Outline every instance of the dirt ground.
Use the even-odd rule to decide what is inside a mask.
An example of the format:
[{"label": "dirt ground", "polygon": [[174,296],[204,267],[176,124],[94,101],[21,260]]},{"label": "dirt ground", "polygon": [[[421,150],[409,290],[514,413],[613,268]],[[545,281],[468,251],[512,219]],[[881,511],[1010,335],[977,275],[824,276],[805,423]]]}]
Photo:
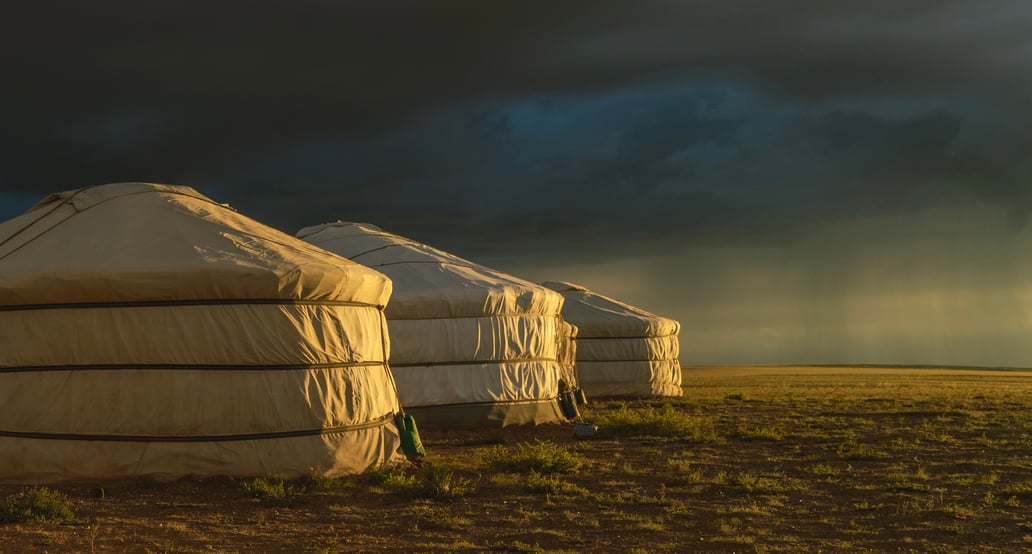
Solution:
[{"label": "dirt ground", "polygon": [[[683,398],[647,401],[591,401],[582,417],[593,422],[617,411],[646,413],[667,405],[713,433],[609,436],[577,439],[570,424],[463,431],[422,429],[429,456],[409,473],[430,467],[450,468],[471,487],[467,495],[449,502],[417,499],[384,486],[382,476],[356,476],[330,482],[307,480],[290,483],[284,498],[256,498],[242,488],[247,479],[184,480],[171,483],[127,482],[102,487],[54,486],[68,496],[77,520],[75,524],[0,523],[0,552],[908,552],[1032,553],[1032,398],[1032,372],[872,368],[685,368]],[[488,462],[492,454],[547,440],[585,458],[578,471],[554,475],[549,491],[534,486],[535,476],[502,470]],[[0,502],[25,487],[1,486]]]}]

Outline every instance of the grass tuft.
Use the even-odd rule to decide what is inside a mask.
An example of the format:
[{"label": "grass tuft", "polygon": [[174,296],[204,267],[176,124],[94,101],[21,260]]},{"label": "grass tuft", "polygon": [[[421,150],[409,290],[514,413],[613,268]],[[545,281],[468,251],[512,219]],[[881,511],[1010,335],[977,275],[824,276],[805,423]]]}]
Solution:
[{"label": "grass tuft", "polygon": [[702,482],[703,478],[702,470],[694,469],[690,461],[682,457],[672,457],[667,460],[668,472],[667,470],[665,480],[674,485],[693,485]]},{"label": "grass tuft", "polygon": [[558,475],[552,474],[541,474],[532,470],[528,475],[526,481],[527,489],[532,492],[553,495],[565,493],[586,493],[585,490],[571,483],[561,480]]},{"label": "grass tuft", "polygon": [[525,553],[542,552],[542,548],[536,544],[532,545],[516,540],[507,543],[502,540],[489,546],[489,550],[497,552],[514,552]]},{"label": "grass tuft", "polygon": [[742,425],[737,428],[736,437],[743,440],[768,441],[781,441],[784,437],[784,431],[772,426],[762,427],[753,427]]},{"label": "grass tuft", "polygon": [[877,460],[887,458],[886,454],[877,450],[872,445],[860,443],[855,440],[849,439],[839,444],[836,450],[837,455],[842,459],[847,460]]},{"label": "grass tuft", "polygon": [[546,473],[567,473],[574,472],[582,466],[586,460],[583,455],[549,441],[537,440],[533,443],[519,443],[514,450],[501,446],[496,446],[487,453],[485,457],[487,462],[497,468],[509,471],[516,471]]},{"label": "grass tuft", "polygon": [[1011,495],[1021,499],[1032,499],[1032,478],[1023,482],[1019,482],[1003,488],[1002,493]]},{"label": "grass tuft", "polygon": [[453,470],[445,467],[431,467],[414,474],[409,474],[399,468],[392,468],[375,474],[375,478],[379,480],[381,486],[389,492],[402,494],[414,499],[427,499],[442,502],[454,501],[467,495],[474,490],[473,481],[460,475]]},{"label": "grass tuft", "polygon": [[829,464],[815,464],[805,468],[804,471],[815,476],[832,477],[838,475],[839,471]]},{"label": "grass tuft", "polygon": [[67,524],[75,522],[75,517],[68,499],[65,495],[57,491],[44,487],[35,487],[22,491],[7,499],[0,507],[0,522],[34,522]]},{"label": "grass tuft", "polygon": [[419,481],[421,485],[421,497],[439,501],[453,501],[468,495],[474,488],[472,480],[461,476],[451,469],[440,467],[431,467],[421,473]]},{"label": "grass tuft", "polygon": [[295,491],[291,486],[287,485],[283,479],[276,477],[257,477],[253,479],[243,482],[242,487],[243,491],[257,500],[265,502],[276,502],[284,500]]},{"label": "grass tuft", "polygon": [[603,436],[643,436],[676,438],[703,443],[716,443],[721,441],[710,418],[692,417],[668,404],[657,409],[650,407],[633,409],[625,407],[619,410],[600,415],[594,422],[599,426],[599,434]]},{"label": "grass tuft", "polygon": [[763,477],[748,473],[742,473],[733,478],[733,484],[738,488],[747,492],[754,493],[773,493],[782,492],[786,489],[778,480],[767,477]]}]

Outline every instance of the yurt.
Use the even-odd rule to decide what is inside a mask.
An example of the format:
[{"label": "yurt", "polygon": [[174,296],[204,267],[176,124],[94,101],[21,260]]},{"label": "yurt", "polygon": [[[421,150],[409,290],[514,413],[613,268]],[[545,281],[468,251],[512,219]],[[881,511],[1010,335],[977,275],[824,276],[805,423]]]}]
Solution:
[{"label": "yurt", "polygon": [[0,483],[85,482],[143,476],[158,479],[223,475],[333,476],[381,467],[403,459],[396,417],[401,407],[386,363],[389,346],[383,311],[391,292],[391,280],[375,271],[330,254],[241,215],[187,187],[124,182],[49,195],[25,214],[0,224]]},{"label": "yurt", "polygon": [[562,309],[562,317],[577,327],[576,344],[576,365],[578,384],[588,397],[618,397],[681,396],[681,373],[678,358],[678,334],[681,326],[677,321],[656,315],[590,291],[580,286],[564,282],[546,282],[542,285],[563,295],[565,302]]},{"label": "yurt", "polygon": [[559,314],[563,301],[562,296],[541,286],[501,273],[407,238],[392,234],[370,224],[339,222],[304,228],[296,236],[318,246],[386,274],[394,283],[393,296],[385,311],[393,347],[390,362],[402,404],[420,424],[458,426],[506,425],[551,422],[565,419],[558,403],[562,370],[557,360]]},{"label": "yurt", "polygon": [[576,364],[576,340],[578,329],[576,326],[564,320],[560,317],[557,333],[557,357],[562,373],[562,378],[570,390],[580,390],[577,383]]}]

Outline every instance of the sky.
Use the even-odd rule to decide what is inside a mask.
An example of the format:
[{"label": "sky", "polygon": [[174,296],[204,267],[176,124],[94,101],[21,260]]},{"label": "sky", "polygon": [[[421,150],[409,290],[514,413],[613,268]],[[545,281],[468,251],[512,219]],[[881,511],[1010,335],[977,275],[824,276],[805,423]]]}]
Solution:
[{"label": "sky", "polygon": [[567,280],[682,322],[681,361],[686,364],[897,364],[1032,367],[1032,101],[1032,7],[1025,0],[797,1],[450,1],[418,2],[309,0],[76,2],[3,2],[0,19],[0,220],[16,216],[48,193],[105,183],[137,180],[188,185],[284,232],[335,219],[369,222],[529,280]]}]

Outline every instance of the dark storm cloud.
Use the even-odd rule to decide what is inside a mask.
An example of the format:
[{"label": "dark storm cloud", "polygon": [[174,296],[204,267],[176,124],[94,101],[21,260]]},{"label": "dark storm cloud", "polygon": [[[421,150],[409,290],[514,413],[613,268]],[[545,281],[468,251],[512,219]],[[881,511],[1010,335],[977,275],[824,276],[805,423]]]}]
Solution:
[{"label": "dark storm cloud", "polygon": [[[339,163],[310,152],[314,162],[274,182],[239,169],[242,164],[268,157],[284,157],[308,146],[337,140],[351,152],[362,152],[366,141],[406,132],[425,117],[471,104],[553,96],[563,101],[660,82],[673,87],[687,76],[755,88],[754,112],[794,103],[813,105],[844,94],[933,96],[943,91],[978,102],[1021,122],[1027,119],[1030,19],[1022,2],[870,2],[858,3],[796,2],[791,10],[777,3],[753,2],[412,2],[61,2],[8,4],[3,10],[4,125],[1,145],[3,190],[39,193],[89,183],[142,178],[186,183],[231,182],[257,196],[277,197],[293,186],[311,184],[318,191],[389,186],[439,186],[447,199],[447,185],[431,182],[442,170],[425,150],[434,151],[432,142],[410,145],[391,161],[392,170],[378,182],[363,182],[332,171]],[[635,172],[653,141],[692,141],[708,131],[670,129],[660,115],[626,140],[615,171]],[[533,175],[567,188],[588,187],[589,169],[568,169],[557,163]],[[847,120],[839,136],[804,136],[803,140],[827,139],[832,146],[852,131]],[[477,148],[468,137],[454,146],[468,148],[474,162]],[[791,180],[794,166],[774,175],[775,180]],[[711,122],[716,149],[724,132]],[[999,163],[1014,162],[1005,151]]]},{"label": "dark storm cloud", "polygon": [[[608,256],[618,254],[623,248],[667,250],[672,243],[783,239],[788,232],[804,232],[813,220],[906,211],[992,192],[1002,202],[1021,200],[1022,189],[1004,187],[1020,156],[999,164],[981,154],[1012,138],[978,130],[992,123],[978,106],[959,101],[928,101],[919,108],[886,107],[888,100],[867,99],[868,111],[843,105],[809,106],[790,99],[757,98],[758,92],[740,85],[683,82],[673,85],[612,91],[587,98],[542,97],[486,107],[447,110],[398,132],[360,142],[345,138],[308,144],[282,154],[248,162],[242,182],[271,186],[318,167],[317,182],[330,182],[335,174],[348,182],[379,183],[384,188],[365,195],[349,187],[324,187],[321,198],[340,197],[313,207],[300,186],[298,211],[310,222],[339,218],[369,217],[387,227],[474,253],[488,252],[504,241],[507,247],[536,253],[560,243],[569,251],[595,257],[594,246],[605,245]],[[251,198],[239,207],[273,217],[285,199],[277,197],[266,202]],[[997,189],[980,189],[982,182],[996,183]]]},{"label": "dark storm cloud", "polygon": [[368,221],[532,279],[570,279],[683,321],[684,360],[717,363],[774,361],[1028,364],[1032,291],[1025,287],[1032,207],[1032,9],[1025,0],[709,1],[352,2],[260,1],[7,2],[0,7],[0,219],[13,216],[47,193],[91,184],[138,179],[189,185],[283,231],[338,218]]},{"label": "dark storm cloud", "polygon": [[1027,72],[1032,56],[1029,10],[1019,2],[835,3],[799,2],[794,9],[759,2],[335,3],[325,2],[35,3],[3,8],[3,126],[0,130],[0,185],[6,193],[28,196],[95,183],[138,179],[189,184],[285,231],[330,218],[364,219],[474,254],[519,237],[517,247],[535,251],[555,247],[584,251],[594,240],[618,253],[617,237],[636,250],[639,236],[728,240],[740,235],[773,237],[816,218],[913,209],[958,194],[990,197],[1014,207],[1010,220],[1020,228],[1029,205]]}]

